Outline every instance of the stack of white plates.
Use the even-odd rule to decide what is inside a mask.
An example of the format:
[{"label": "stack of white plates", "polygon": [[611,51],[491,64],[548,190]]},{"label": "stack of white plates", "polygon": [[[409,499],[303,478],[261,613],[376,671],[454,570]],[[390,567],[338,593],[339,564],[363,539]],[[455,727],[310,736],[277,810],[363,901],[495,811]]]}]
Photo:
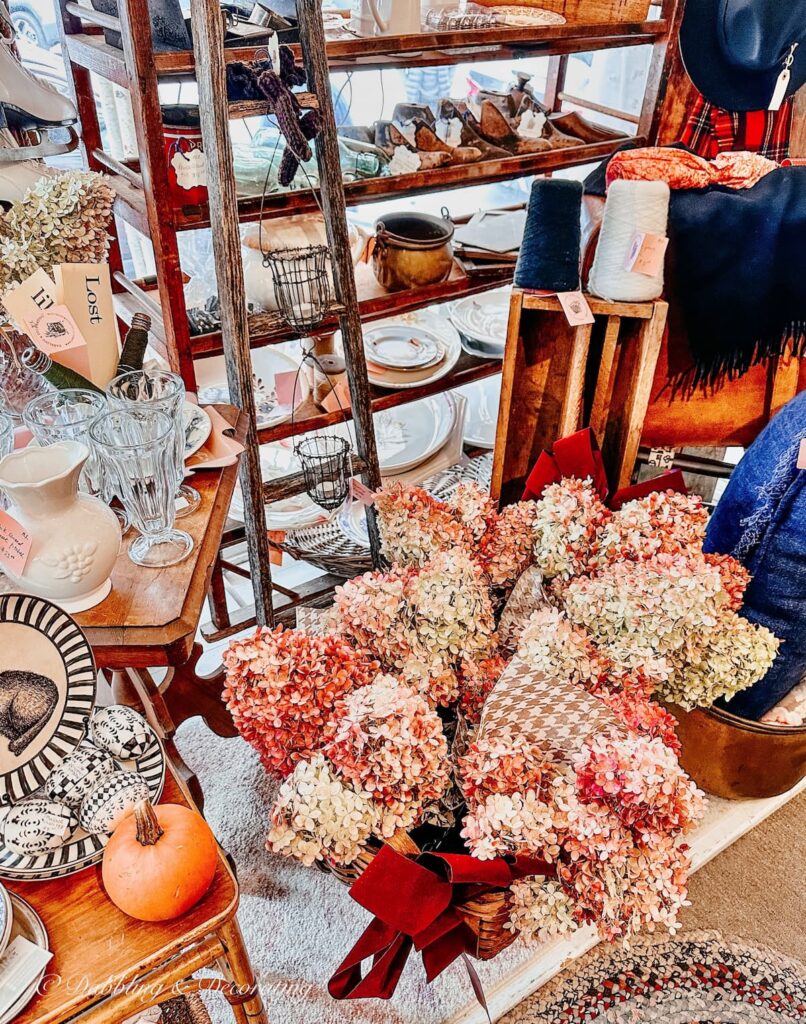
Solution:
[{"label": "stack of white plates", "polygon": [[450,372],[461,354],[461,341],[458,333],[449,320],[434,310],[421,310],[396,318],[382,321],[364,328],[364,347],[370,383],[382,388],[397,390],[417,387],[440,379]]},{"label": "stack of white plates", "polygon": [[467,352],[478,357],[493,359],[503,359],[506,341],[511,288],[509,286],[475,296],[470,296],[453,304],[450,310],[450,320],[461,336],[461,343]]},{"label": "stack of white plates", "polygon": [[456,392],[467,398],[467,410],[464,437],[465,444],[478,448],[493,449],[495,444],[501,387],[501,376],[497,374],[457,388]]}]

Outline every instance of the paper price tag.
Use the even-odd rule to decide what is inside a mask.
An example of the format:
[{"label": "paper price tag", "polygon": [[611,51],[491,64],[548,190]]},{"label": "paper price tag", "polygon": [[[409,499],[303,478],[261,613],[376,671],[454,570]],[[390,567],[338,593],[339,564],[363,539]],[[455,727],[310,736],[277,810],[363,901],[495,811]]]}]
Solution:
[{"label": "paper price tag", "polygon": [[22,575],[32,544],[32,536],[24,529],[20,523],[4,510],[0,509],[0,563],[16,575]]},{"label": "paper price tag", "polygon": [[358,478],[351,478],[350,485],[350,496],[352,500],[368,507],[374,504],[377,493],[371,490]]},{"label": "paper price tag", "polygon": [[806,439],[802,439],[800,443],[797,464],[797,469],[806,469]]},{"label": "paper price tag", "polygon": [[654,448],[650,450],[647,462],[649,466],[657,467],[665,470],[669,469],[673,466],[675,455],[675,448]]},{"label": "paper price tag", "polygon": [[197,147],[185,152],[177,150],[171,160],[171,165],[175,171],[177,183],[180,188],[187,190],[200,186],[207,187],[207,166],[203,151]]},{"label": "paper price tag", "polygon": [[557,293],[557,297],[561,305],[569,325],[573,327],[588,324],[593,324],[595,319],[586,298],[580,290],[572,292]]},{"label": "paper price tag", "polygon": [[65,305],[55,305],[36,316],[25,320],[26,331],[37,347],[42,351],[52,356],[86,346],[86,342],[73,316]]},{"label": "paper price tag", "polygon": [[657,276],[662,272],[668,240],[665,236],[649,233],[635,232],[624,265],[624,269],[629,272],[640,273],[649,276]]},{"label": "paper price tag", "polygon": [[[292,407],[294,403],[295,391],[295,383],[297,380],[297,371],[291,370],[275,374],[274,379],[274,388],[278,404],[282,406]],[[296,394],[299,395],[299,389]]]}]

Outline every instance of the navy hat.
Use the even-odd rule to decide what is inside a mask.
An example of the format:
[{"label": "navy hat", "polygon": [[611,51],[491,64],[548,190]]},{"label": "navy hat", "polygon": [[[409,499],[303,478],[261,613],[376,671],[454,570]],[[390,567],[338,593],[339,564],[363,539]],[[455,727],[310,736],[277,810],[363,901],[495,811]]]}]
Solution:
[{"label": "navy hat", "polygon": [[[763,110],[768,108],[776,91],[783,98],[793,95],[806,81],[806,0],[687,0],[680,35],[681,56],[690,78],[705,98],[719,107],[733,111]],[[788,72],[788,81],[778,79]]]}]

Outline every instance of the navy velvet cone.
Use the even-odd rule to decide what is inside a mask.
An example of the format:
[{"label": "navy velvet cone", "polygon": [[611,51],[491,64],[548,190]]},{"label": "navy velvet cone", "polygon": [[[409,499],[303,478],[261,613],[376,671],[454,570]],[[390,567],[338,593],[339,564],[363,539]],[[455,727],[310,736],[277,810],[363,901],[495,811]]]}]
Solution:
[{"label": "navy velvet cone", "polygon": [[582,182],[552,178],[533,181],[527,213],[527,219],[514,277],[515,285],[525,289],[558,292],[577,291],[580,286],[581,219]]}]

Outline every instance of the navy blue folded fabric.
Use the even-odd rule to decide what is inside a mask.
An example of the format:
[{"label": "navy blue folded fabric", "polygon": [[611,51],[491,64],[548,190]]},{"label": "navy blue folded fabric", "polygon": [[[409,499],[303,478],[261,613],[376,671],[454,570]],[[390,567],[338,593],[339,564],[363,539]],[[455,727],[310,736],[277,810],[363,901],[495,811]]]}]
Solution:
[{"label": "navy blue folded fabric", "polygon": [[746,592],[742,613],[748,620],[767,627],[783,641],[776,660],[762,680],[721,705],[734,714],[756,721],[775,705],[806,675],[806,470],[797,469],[799,446],[806,437],[806,391],[793,398],[757,437],[736,468],[709,523],[703,550],[733,555],[746,566],[753,578]]}]

